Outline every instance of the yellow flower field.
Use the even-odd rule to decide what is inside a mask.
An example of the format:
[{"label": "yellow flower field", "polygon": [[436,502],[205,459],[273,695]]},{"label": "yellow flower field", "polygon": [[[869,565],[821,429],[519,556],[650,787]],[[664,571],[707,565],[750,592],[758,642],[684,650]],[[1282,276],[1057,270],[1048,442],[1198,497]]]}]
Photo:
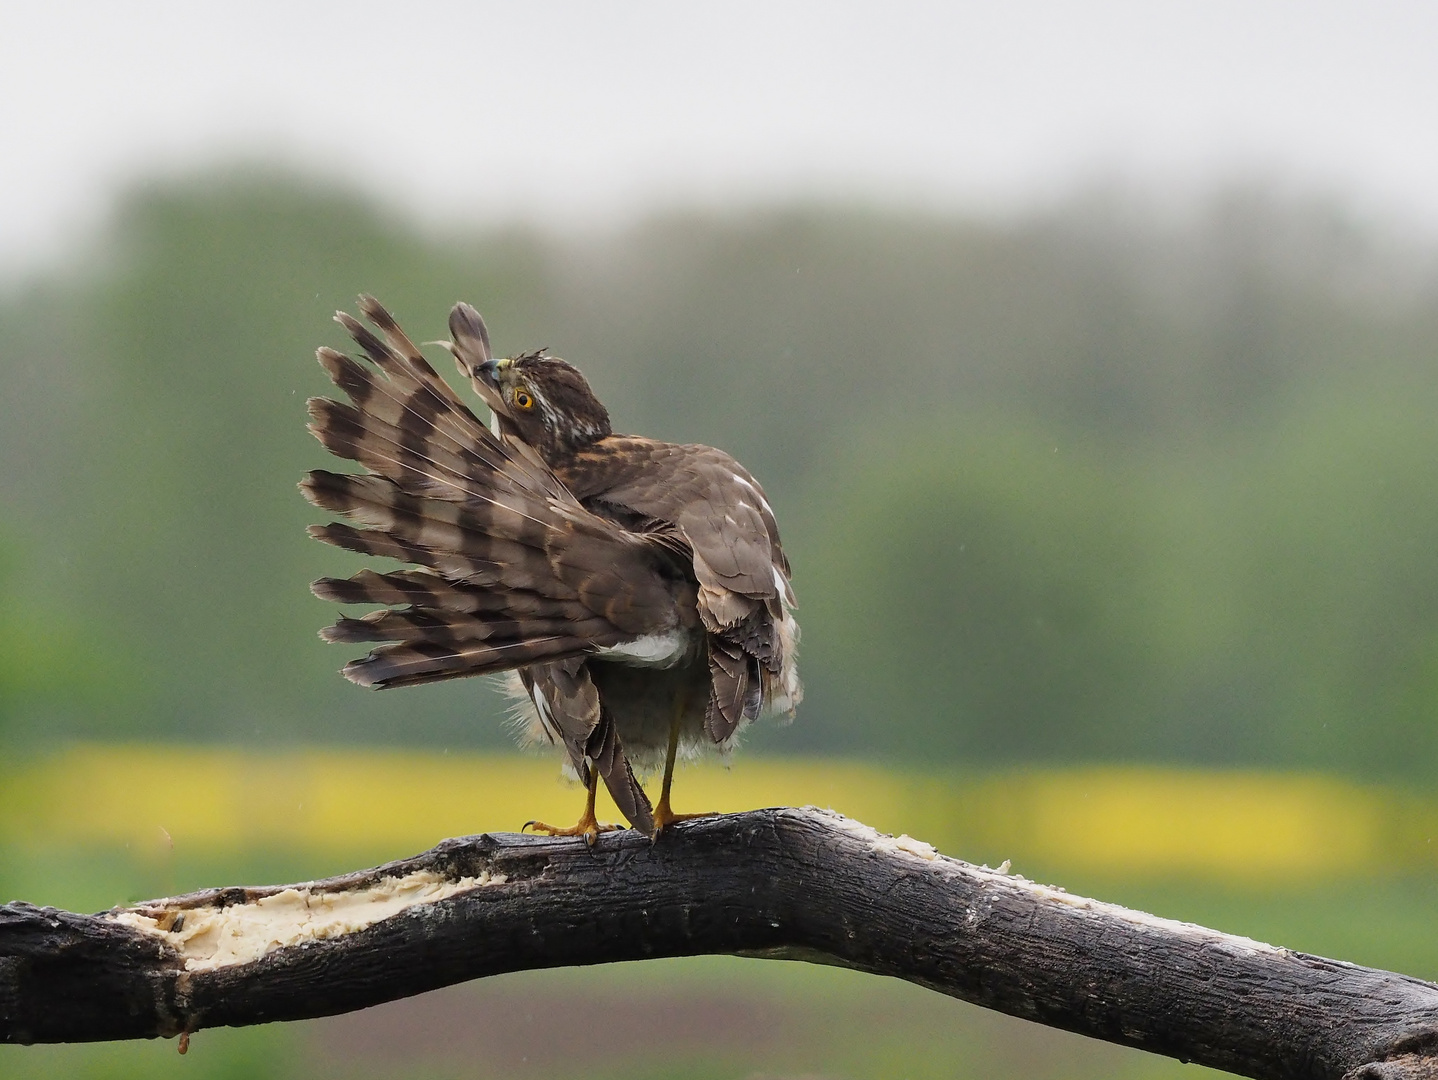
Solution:
[{"label": "yellow flower field", "polygon": [[[730,768],[709,764],[682,768],[675,783],[679,809],[731,811],[764,806],[809,804],[831,807],[885,831],[907,833],[974,862],[1012,860],[1016,871],[1096,873],[1127,878],[1189,876],[1233,882],[1277,883],[1433,868],[1438,805],[1434,799],[1317,775],[1114,766],[984,773],[908,772],[848,760],[743,758]],[[583,797],[548,758],[325,748],[266,752],[186,747],[80,745],[0,770],[0,841],[18,847],[124,847],[137,854],[286,851],[379,860],[411,853],[452,835],[515,830],[532,817],[566,824],[576,816]]]}]

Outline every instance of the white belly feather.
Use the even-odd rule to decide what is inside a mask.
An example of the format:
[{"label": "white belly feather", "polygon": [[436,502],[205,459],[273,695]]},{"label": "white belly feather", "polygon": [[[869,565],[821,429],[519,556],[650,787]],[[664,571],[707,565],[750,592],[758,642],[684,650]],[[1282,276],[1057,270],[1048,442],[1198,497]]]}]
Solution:
[{"label": "white belly feather", "polygon": [[678,628],[663,633],[646,635],[628,642],[600,650],[594,654],[597,659],[614,661],[632,666],[666,668],[672,666],[696,651],[695,635]]}]

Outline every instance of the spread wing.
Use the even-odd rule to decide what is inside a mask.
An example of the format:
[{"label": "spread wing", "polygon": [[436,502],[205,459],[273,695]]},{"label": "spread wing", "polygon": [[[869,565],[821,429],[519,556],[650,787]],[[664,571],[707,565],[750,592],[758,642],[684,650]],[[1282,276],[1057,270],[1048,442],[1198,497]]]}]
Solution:
[{"label": "spread wing", "polygon": [[768,698],[781,697],[786,708],[797,702],[797,682],[784,694],[773,693],[781,674],[792,667],[793,632],[787,609],[795,604],[788,561],[783,552],[774,513],[758,482],[726,452],[706,446],[670,444],[631,436],[610,436],[577,455],[558,472],[568,488],[586,505],[637,528],[660,525],[674,529],[687,546],[698,585],[698,611],[707,631],[712,689],[705,725],[716,743],[729,738],[742,722],[756,717]]},{"label": "spread wing", "polygon": [[343,604],[384,605],[360,617],[342,616],[321,634],[329,641],[383,643],[343,669],[352,682],[379,688],[491,673],[536,663],[552,669],[575,708],[555,714],[572,761],[587,780],[590,762],[599,770],[622,808],[629,804],[643,821],[648,813],[611,723],[585,704],[586,675],[564,662],[653,635],[667,633],[692,620],[692,585],[677,589],[672,550],[659,539],[641,535],[584,508],[528,447],[499,439],[460,401],[378,303],[362,297],[361,307],[383,338],[343,312],[337,318],[365,353],[368,364],[324,348],[317,358],[350,401],[310,400],[311,430],[330,452],[365,466],[365,475],[312,471],[299,486],[310,502],[353,521],[310,527],[314,538],[360,553],[391,558],[420,567],[383,573],[366,569],[348,579],[323,578],[312,585],[317,596]]}]

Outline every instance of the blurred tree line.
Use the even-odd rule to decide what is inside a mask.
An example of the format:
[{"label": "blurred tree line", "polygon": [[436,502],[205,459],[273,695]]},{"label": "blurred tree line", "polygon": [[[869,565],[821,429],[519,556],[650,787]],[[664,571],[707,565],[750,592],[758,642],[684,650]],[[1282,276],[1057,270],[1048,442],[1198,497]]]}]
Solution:
[{"label": "blurred tree line", "polygon": [[754,733],[758,746],[928,761],[1135,760],[1270,764],[1438,779],[1438,281],[1428,250],[1408,249],[1336,209],[1235,190],[1181,220],[1100,196],[1006,224],[834,207],[668,217],[573,237],[516,228],[438,238],[351,193],[280,175],[228,172],[136,191],[120,204],[107,234],[65,269],[10,287],[0,311],[0,738],[14,747],[58,737],[394,742],[504,746],[497,698],[477,682],[378,694],[353,689],[334,673],[352,653],[316,640],[331,611],[308,595],[306,582],[359,564],[303,537],[314,514],[293,487],[303,470],[330,463],[304,430],[304,398],[329,390],[312,350],[344,339],[327,317],[363,290],[379,295],[418,340],[443,337],[448,306],[462,297],[481,307],[503,353],[544,345],[584,367],[621,430],[725,446],[760,475],[780,513],[797,574],[808,699],[794,726]]}]

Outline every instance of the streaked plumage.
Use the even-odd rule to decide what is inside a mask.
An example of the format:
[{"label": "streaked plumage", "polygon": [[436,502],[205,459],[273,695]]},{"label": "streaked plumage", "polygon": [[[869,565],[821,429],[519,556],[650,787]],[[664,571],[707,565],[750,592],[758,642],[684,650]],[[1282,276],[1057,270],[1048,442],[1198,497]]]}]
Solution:
[{"label": "streaked plumage", "polygon": [[[330,452],[364,465],[365,475],[312,472],[300,485],[309,501],[353,521],[311,527],[311,535],[330,544],[419,567],[315,582],[315,595],[338,603],[384,605],[360,617],[342,616],[321,634],[328,641],[385,643],[343,669],[352,682],[380,688],[507,671],[525,704],[530,737],[560,745],[575,773],[591,787],[601,778],[630,824],[652,834],[657,816],[631,765],[666,765],[657,826],[676,819],[667,804],[675,746],[729,748],[740,730],[763,712],[790,712],[799,701],[790,574],[772,509],[755,479],[724,451],[611,434],[608,415],[576,368],[539,352],[496,362],[480,315],[462,303],[451,312],[449,350],[498,421],[496,435],[458,398],[376,300],[362,296],[359,306],[379,335],[343,312],[335,316],[365,353],[368,364],[322,347],[317,358],[350,401],[310,400],[311,429]],[[593,834],[592,813],[574,829]]]}]

